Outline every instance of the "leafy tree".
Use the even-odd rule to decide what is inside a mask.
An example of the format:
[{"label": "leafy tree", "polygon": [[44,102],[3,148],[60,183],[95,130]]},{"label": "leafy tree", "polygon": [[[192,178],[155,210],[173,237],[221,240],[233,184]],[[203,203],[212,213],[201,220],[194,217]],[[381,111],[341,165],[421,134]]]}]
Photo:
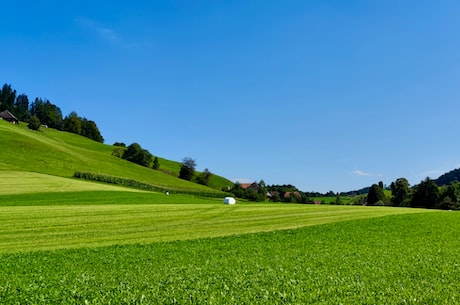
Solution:
[{"label": "leafy tree", "polygon": [[407,179],[403,178],[399,178],[395,180],[397,181],[391,183],[391,187],[392,193],[391,201],[394,206],[409,206],[410,204],[410,185]]},{"label": "leafy tree", "polygon": [[186,159],[185,157],[182,163],[179,175],[179,178],[190,181],[194,175],[195,171],[196,163],[194,159],[190,158],[187,157]]},{"label": "leafy tree", "polygon": [[196,178],[196,182],[200,184],[208,186],[209,185],[209,181],[212,175],[212,174],[207,168]]},{"label": "leafy tree", "polygon": [[367,205],[374,205],[378,202],[380,201],[384,202],[385,200],[385,196],[383,190],[379,185],[375,184],[373,184],[369,190],[367,197]]},{"label": "leafy tree", "polygon": [[445,209],[460,209],[459,198],[460,200],[460,183],[457,181],[453,181],[446,187],[445,187],[440,196],[440,200],[437,206],[438,208]]},{"label": "leafy tree", "polygon": [[82,132],[82,121],[80,117],[78,116],[76,112],[71,112],[69,115],[64,118],[63,125],[63,130],[66,131],[77,134],[81,134]]},{"label": "leafy tree", "polygon": [[13,107],[15,116],[20,120],[23,121],[28,121],[30,117],[29,106],[29,101],[27,95],[23,94],[22,94],[17,97]]},{"label": "leafy tree", "polygon": [[343,203],[341,197],[339,193],[337,193],[336,196],[335,204],[338,205],[342,205]]},{"label": "leafy tree", "polygon": [[5,110],[7,109],[11,111],[13,111],[14,105],[14,103],[16,99],[16,90],[12,89],[11,85],[6,84],[5,83],[0,91],[0,112]]},{"label": "leafy tree", "polygon": [[416,207],[423,207],[427,208],[434,207],[438,205],[439,197],[439,191],[438,186],[434,183],[435,182],[428,177],[427,178],[420,183],[420,184],[415,187],[415,191],[412,198],[411,202],[411,206]]},{"label": "leafy tree", "polygon": [[150,167],[153,157],[147,150],[143,149],[142,148],[138,143],[133,143],[127,147],[122,156],[122,158],[134,163],[147,167]]},{"label": "leafy tree", "polygon": [[105,141],[104,140],[95,122],[91,120],[87,120],[86,118],[83,118],[81,122],[82,122],[82,128],[81,135],[91,139],[95,141],[103,143]]},{"label": "leafy tree", "polygon": [[153,163],[152,168],[156,170],[160,168],[159,158],[157,157],[155,157],[153,161]]},{"label": "leafy tree", "polygon": [[34,102],[31,105],[31,115],[38,117],[40,121],[50,127],[55,129],[62,130],[63,122],[61,109],[47,100],[44,102],[41,98],[36,98]]},{"label": "leafy tree", "polygon": [[113,146],[126,147],[126,144],[122,142],[115,142],[113,145]]},{"label": "leafy tree", "polygon": [[39,130],[40,126],[41,126],[41,122],[40,121],[36,116],[32,116],[29,121],[28,126],[29,129],[35,130]]}]

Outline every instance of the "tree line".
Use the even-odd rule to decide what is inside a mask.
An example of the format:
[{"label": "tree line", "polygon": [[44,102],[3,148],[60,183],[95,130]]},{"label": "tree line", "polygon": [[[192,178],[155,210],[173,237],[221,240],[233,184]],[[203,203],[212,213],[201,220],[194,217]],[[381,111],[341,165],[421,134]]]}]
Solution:
[{"label": "tree line", "polygon": [[[157,170],[160,168],[159,158],[153,155],[146,149],[144,149],[139,143],[133,143],[128,146],[122,142],[115,142],[112,146],[116,146],[111,154],[118,157],[145,167],[151,168]],[[185,180],[208,186],[211,178],[213,174],[206,168],[201,174],[197,174],[195,170],[196,166],[196,161],[193,159],[188,157],[183,159],[179,173],[179,178]]]},{"label": "tree line", "polygon": [[[294,186],[289,184],[285,185],[265,185],[263,180],[249,184],[243,184],[236,182],[231,189],[226,190],[238,197],[254,201],[264,201],[311,204],[318,203],[312,198],[319,197],[335,197],[335,200],[329,203],[338,205],[345,204],[359,205],[427,208],[454,210],[460,210],[460,183],[455,179],[450,181],[446,184],[438,186],[437,180],[433,180],[428,177],[416,185],[411,186],[406,178],[397,178],[389,187],[385,187],[381,181],[369,187],[366,187],[367,193],[356,194],[354,191],[351,196],[349,192],[337,193],[330,191],[324,194],[317,192],[302,192]],[[352,197],[345,202],[341,196]],[[454,170],[449,175],[457,174],[460,170]],[[391,191],[391,195],[386,195],[385,191]]]},{"label": "tree line", "polygon": [[390,184],[391,194],[391,198],[386,197],[380,184],[376,184],[372,185],[367,196],[367,205],[389,205],[405,207],[435,208],[442,209],[455,210],[460,209],[460,183],[456,180],[450,181],[449,185],[444,185],[438,186],[435,181],[428,177],[416,185],[411,187],[407,179],[405,178],[399,178]]},{"label": "tree line", "polygon": [[25,94],[19,94],[8,84],[4,84],[0,91],[0,111],[8,110],[16,116],[20,121],[27,122],[29,129],[38,130],[43,126],[54,128],[58,130],[74,133],[102,143],[104,140],[95,122],[79,116],[75,111],[63,118],[62,112],[60,108],[46,99],[36,97],[33,102],[29,102],[29,97]]}]

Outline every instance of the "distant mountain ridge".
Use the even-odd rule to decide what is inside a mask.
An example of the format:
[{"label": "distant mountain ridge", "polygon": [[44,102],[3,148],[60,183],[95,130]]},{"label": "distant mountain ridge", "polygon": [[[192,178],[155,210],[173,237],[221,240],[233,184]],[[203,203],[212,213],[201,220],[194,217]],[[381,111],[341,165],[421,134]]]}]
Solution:
[{"label": "distant mountain ridge", "polygon": [[436,179],[434,181],[438,186],[449,185],[451,182],[456,181],[460,181],[460,168],[458,168],[450,171],[440,176]]}]

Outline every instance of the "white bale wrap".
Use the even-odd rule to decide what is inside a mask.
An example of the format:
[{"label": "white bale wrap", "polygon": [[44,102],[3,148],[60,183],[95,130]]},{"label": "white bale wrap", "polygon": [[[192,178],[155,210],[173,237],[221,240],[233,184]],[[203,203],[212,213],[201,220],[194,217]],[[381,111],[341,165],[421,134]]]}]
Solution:
[{"label": "white bale wrap", "polygon": [[236,204],[236,202],[235,198],[231,197],[225,197],[224,200],[224,204],[232,204],[230,205]]}]

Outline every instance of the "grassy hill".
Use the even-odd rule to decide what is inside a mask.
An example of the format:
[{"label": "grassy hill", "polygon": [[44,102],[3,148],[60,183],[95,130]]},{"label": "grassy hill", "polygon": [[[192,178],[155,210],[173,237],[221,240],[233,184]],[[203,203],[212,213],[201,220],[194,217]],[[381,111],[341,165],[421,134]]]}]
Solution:
[{"label": "grassy hill", "polygon": [[[50,129],[37,132],[30,131],[24,124],[16,126],[0,121],[0,304],[246,304],[460,304],[458,290],[460,245],[458,240],[460,213],[410,208],[259,203],[224,205],[221,199],[200,197],[174,193],[169,196],[156,192],[149,192],[71,178],[76,171],[90,172],[136,180],[168,189],[195,193],[210,192],[222,196],[217,190],[175,178],[181,164],[161,159],[161,172],[145,168],[113,156],[112,147],[71,134]],[[217,177],[214,183],[226,183],[225,179]]]},{"label": "grassy hill", "polygon": [[1,145],[0,156],[0,170],[11,171],[33,172],[68,178],[71,178],[76,171],[91,172],[131,179],[153,185],[164,189],[199,193],[212,192],[217,194],[221,188],[232,183],[227,179],[214,175],[210,184],[213,188],[204,186],[177,178],[180,167],[180,163],[160,158],[160,170],[157,171],[128,162],[112,155],[113,146],[96,142],[81,136],[48,128],[43,128],[39,131],[33,131],[28,129],[25,123],[18,125],[13,125],[5,121],[0,121],[0,141]]}]

